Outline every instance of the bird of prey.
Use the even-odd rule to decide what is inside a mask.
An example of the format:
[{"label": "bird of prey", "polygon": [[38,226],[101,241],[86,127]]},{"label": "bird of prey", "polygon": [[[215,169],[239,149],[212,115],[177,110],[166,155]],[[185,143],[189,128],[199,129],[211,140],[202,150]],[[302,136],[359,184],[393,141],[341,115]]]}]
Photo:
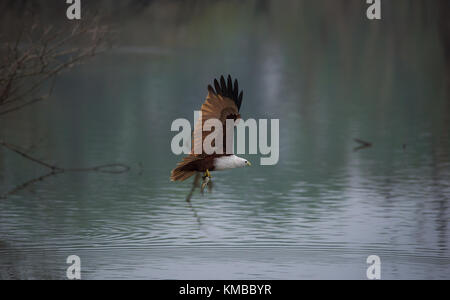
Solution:
[{"label": "bird of prey", "polygon": [[[206,186],[211,178],[210,172],[248,166],[251,165],[249,161],[232,154],[227,154],[226,149],[227,142],[226,131],[226,120],[231,119],[235,121],[241,118],[239,111],[242,103],[243,91],[239,91],[238,80],[233,82],[229,74],[227,80],[221,75],[220,82],[214,78],[214,88],[208,84],[208,93],[206,99],[201,108],[201,119],[199,119],[194,129],[192,148],[191,153],[182,160],[171,173],[171,181],[183,181],[195,174],[203,173],[204,184],[202,185],[202,189]],[[204,131],[199,135],[195,134],[196,130],[203,130],[203,126],[208,119],[218,119],[222,123],[223,143],[223,154],[206,154],[203,149],[201,154],[194,154],[194,147],[200,143],[203,145],[203,141],[213,131]]]}]

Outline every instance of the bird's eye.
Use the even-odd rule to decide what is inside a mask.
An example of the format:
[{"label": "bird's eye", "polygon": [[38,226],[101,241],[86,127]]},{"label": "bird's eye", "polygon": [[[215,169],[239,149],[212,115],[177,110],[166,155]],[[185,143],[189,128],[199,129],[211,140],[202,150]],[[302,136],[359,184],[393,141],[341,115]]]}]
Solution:
[{"label": "bird's eye", "polygon": [[246,165],[248,162],[249,161],[245,161]]}]

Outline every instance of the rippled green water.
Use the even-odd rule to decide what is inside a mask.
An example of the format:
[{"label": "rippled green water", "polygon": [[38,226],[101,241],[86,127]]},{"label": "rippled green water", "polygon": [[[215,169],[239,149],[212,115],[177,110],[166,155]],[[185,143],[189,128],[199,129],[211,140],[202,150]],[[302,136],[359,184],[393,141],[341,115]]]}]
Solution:
[{"label": "rippled green water", "polygon": [[[67,167],[81,167],[116,162],[131,165],[131,172],[116,175],[91,172],[61,174],[37,183],[0,201],[0,278],[65,278],[67,256],[75,254],[81,257],[83,279],[112,278],[254,279],[366,278],[366,258],[373,254],[381,257],[383,279],[416,278],[450,278],[449,200],[450,190],[450,107],[446,65],[437,26],[413,23],[409,28],[387,21],[380,25],[333,15],[324,21],[325,12],[318,8],[296,20],[293,13],[285,18],[241,11],[229,22],[222,25],[212,21],[221,14],[216,6],[203,14],[182,26],[172,42],[156,42],[143,46],[124,37],[136,27],[135,23],[124,28],[123,40],[115,49],[60,77],[51,100],[1,119],[0,134],[6,140],[24,147],[36,144],[31,153],[41,159]],[[171,123],[176,118],[193,119],[193,111],[199,108],[206,94],[206,87],[214,77],[229,73],[238,78],[244,91],[243,118],[280,118],[280,162],[275,166],[258,166],[259,155],[246,155],[255,167],[214,174],[214,191],[204,195],[194,194],[191,206],[184,201],[192,183],[169,183],[169,172],[180,158],[170,153]],[[0,149],[0,194],[31,178],[44,174],[46,170],[5,149]],[[373,142],[373,147],[357,151],[354,137]],[[225,6],[234,13],[235,7]]]}]

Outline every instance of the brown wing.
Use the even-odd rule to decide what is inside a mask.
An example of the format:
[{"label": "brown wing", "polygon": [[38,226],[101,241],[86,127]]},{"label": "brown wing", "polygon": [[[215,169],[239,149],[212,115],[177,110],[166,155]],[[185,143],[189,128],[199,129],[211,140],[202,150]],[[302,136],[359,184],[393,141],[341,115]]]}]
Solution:
[{"label": "brown wing", "polygon": [[227,83],[222,75],[220,79],[220,84],[215,78],[214,82],[215,90],[210,84],[208,87],[208,94],[201,108],[201,120],[198,120],[194,128],[192,148],[190,152],[194,155],[202,155],[206,154],[202,150],[202,154],[195,154],[194,151],[195,147],[200,147],[197,149],[203,149],[202,145],[204,140],[212,131],[205,131],[201,132],[206,121],[210,119],[216,119],[221,120],[223,132],[223,153],[226,153],[226,120],[231,119],[235,120],[240,119],[239,110],[242,102],[243,92],[239,92],[239,88],[237,80],[234,81],[234,86],[230,75],[228,74]]}]

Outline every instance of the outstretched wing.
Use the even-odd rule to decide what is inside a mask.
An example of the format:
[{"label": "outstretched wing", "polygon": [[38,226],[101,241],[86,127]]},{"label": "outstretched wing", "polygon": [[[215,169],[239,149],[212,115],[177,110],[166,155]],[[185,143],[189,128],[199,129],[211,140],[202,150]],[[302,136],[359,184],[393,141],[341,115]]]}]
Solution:
[{"label": "outstretched wing", "polygon": [[[214,89],[210,84],[208,87],[208,94],[201,108],[201,119],[198,120],[194,128],[192,148],[191,153],[195,155],[201,155],[205,154],[202,147],[204,139],[213,131],[201,131],[206,121],[210,119],[216,119],[221,120],[223,132],[223,153],[226,153],[226,120],[231,119],[236,120],[241,118],[239,111],[241,106],[243,95],[243,91],[239,91],[238,81],[234,80],[234,85],[230,75],[229,74],[226,82],[222,75],[219,83],[216,78],[214,81]],[[194,154],[194,149],[202,149],[202,154]]]}]

